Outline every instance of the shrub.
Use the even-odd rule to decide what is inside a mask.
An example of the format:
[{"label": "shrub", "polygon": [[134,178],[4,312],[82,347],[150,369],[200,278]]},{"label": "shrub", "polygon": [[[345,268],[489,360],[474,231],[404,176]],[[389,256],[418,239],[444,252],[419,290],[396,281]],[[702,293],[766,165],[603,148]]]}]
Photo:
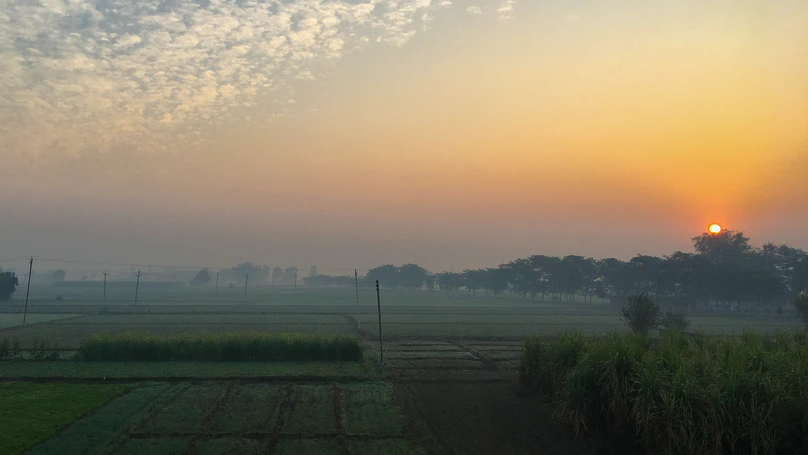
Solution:
[{"label": "shrub", "polygon": [[808,328],[808,292],[801,292],[795,299],[793,303],[795,308],[795,312],[797,316],[804,325]]},{"label": "shrub", "polygon": [[[737,337],[708,337],[698,333],[693,338],[672,330],[657,340],[636,334],[612,335],[583,341],[575,364],[571,365],[563,379],[540,390],[555,399],[557,416],[580,434],[602,430],[640,441],[648,453],[685,454],[779,454],[802,453],[808,444],[808,336],[805,332],[781,333],[771,336],[747,331]],[[538,378],[552,374],[553,363],[528,358],[528,351],[544,358],[569,341],[532,338],[526,341],[523,359],[523,381],[536,387],[540,382]]]},{"label": "shrub", "polygon": [[660,326],[670,330],[685,331],[691,326],[691,322],[684,312],[680,310],[675,311],[670,309],[662,315],[659,321]]},{"label": "shrub", "polygon": [[635,333],[646,334],[660,325],[660,307],[651,297],[646,294],[639,294],[628,297],[628,303],[621,308],[621,317],[628,327]]},{"label": "shrub", "polygon": [[11,339],[6,337],[1,339],[0,340],[0,359],[5,359],[10,357],[11,345]]},{"label": "shrub", "polygon": [[235,332],[231,333],[184,334],[172,336],[162,337],[153,334],[132,332],[114,335],[98,334],[83,340],[79,349],[79,357],[84,360],[97,361],[319,361],[362,360],[362,350],[357,340],[347,336],[330,336],[314,334],[276,334]]},{"label": "shrub", "polygon": [[58,343],[54,341],[36,336],[33,341],[32,349],[30,353],[32,360],[57,360],[61,357],[61,353],[58,348]]}]

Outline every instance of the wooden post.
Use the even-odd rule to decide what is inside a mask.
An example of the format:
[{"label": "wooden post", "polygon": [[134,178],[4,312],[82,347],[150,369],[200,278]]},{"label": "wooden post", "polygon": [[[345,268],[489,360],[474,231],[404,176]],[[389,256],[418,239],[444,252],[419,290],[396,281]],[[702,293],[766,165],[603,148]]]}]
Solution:
[{"label": "wooden post", "polygon": [[218,286],[219,278],[219,274],[217,271],[216,276],[215,291],[215,295],[219,294],[218,293]]},{"label": "wooden post", "polygon": [[247,287],[249,276],[248,272],[245,276],[245,283],[244,292],[245,298],[247,295]]}]

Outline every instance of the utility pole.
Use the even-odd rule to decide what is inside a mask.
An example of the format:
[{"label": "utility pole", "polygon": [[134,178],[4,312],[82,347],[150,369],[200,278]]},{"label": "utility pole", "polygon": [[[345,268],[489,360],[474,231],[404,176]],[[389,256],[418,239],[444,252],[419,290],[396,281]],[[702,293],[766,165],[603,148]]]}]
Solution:
[{"label": "utility pole", "polygon": [[294,288],[296,291],[297,284],[297,280],[298,276],[297,272],[295,272],[294,279]]},{"label": "utility pole", "polygon": [[27,316],[27,311],[30,291],[30,287],[32,271],[33,257],[31,257],[29,261],[29,269],[27,289],[25,303],[24,312],[24,316],[22,325],[24,326],[26,322]]},{"label": "utility pole", "polygon": [[[136,286],[135,299],[134,303],[135,307],[136,307],[138,300],[139,282],[141,275],[142,277],[142,273],[140,269],[139,268],[138,271],[135,276],[137,277]],[[135,312],[135,308],[133,308],[133,315]]]},{"label": "utility pole", "polygon": [[217,271],[216,276],[215,291],[215,295],[219,294],[218,293],[218,286],[219,278],[219,274]]},{"label": "utility pole", "polygon": [[[355,269],[355,279],[356,297],[357,305],[359,305],[359,299],[358,278],[358,271],[359,270]],[[358,323],[358,330],[361,331],[361,319],[357,321]]]},{"label": "utility pole", "polygon": [[379,282],[380,281],[376,280],[377,305],[378,310],[379,332],[380,351],[380,355],[381,365],[383,366],[384,361],[383,356],[382,328],[381,316],[380,299],[380,289]]},{"label": "utility pole", "polygon": [[247,292],[247,287],[249,276],[248,272],[245,277],[245,281],[244,294],[246,298]]},{"label": "utility pole", "polygon": [[105,305],[106,301],[106,288],[108,272],[104,270],[103,275],[103,281],[104,279],[103,286],[103,297],[102,304]]}]

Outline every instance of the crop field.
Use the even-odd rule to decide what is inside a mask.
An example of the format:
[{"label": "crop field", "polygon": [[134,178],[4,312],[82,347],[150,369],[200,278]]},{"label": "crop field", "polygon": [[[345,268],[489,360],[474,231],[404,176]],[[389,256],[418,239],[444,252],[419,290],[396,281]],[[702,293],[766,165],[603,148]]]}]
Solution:
[{"label": "crop field", "polygon": [[274,384],[229,382],[170,384],[158,383],[142,386],[114,400],[94,414],[79,420],[53,437],[28,450],[27,454],[119,454],[123,453],[198,454],[238,453],[283,454],[418,454],[423,452],[407,436],[404,425],[404,417],[393,404],[393,385],[385,382],[369,382],[350,384],[324,383],[296,383]]},{"label": "crop field", "polygon": [[[160,335],[232,331],[290,332],[336,334],[356,334],[359,330],[372,340],[378,338],[378,320],[375,291],[362,288],[358,305],[353,288],[257,288],[244,296],[243,290],[220,289],[217,296],[212,289],[185,287],[174,289],[158,289],[141,293],[137,307],[130,301],[109,301],[103,306],[97,296],[83,288],[76,288],[77,295],[63,294],[65,301],[57,303],[52,300],[33,299],[29,306],[29,327],[12,327],[23,307],[18,303],[0,305],[0,335],[15,336],[28,345],[37,337],[52,339],[63,349],[77,349],[81,339],[96,333],[148,332]],[[616,308],[602,303],[575,303],[552,301],[535,301],[481,294],[384,290],[382,294],[382,332],[386,340],[449,339],[517,340],[535,334],[551,336],[572,330],[588,335],[598,335],[610,331],[626,331]],[[745,329],[767,332],[796,327],[798,322],[790,315],[721,313],[700,312],[692,315],[693,327],[709,334],[739,333]],[[41,295],[56,288],[45,286],[31,291]]]},{"label": "crop field", "polygon": [[[546,453],[573,455],[598,453],[595,442],[576,440],[566,426],[558,426],[544,397],[517,384],[518,367],[525,335],[553,337],[572,329],[587,337],[626,330],[615,307],[603,303],[543,301],[480,294],[381,290],[382,335],[380,344],[375,290],[361,289],[358,305],[354,289],[289,287],[247,289],[223,288],[157,288],[141,287],[137,306],[132,304],[133,290],[117,285],[103,304],[97,282],[85,286],[58,290],[64,300],[54,301],[55,287],[33,287],[27,326],[12,325],[23,309],[19,301],[0,306],[0,317],[13,322],[0,329],[0,338],[18,339],[26,350],[37,340],[49,339],[68,356],[77,351],[83,339],[98,333],[140,332],[168,336],[185,333],[264,332],[339,334],[359,337],[366,357],[363,362],[163,362],[5,361],[0,364],[0,383],[24,380],[39,383],[102,385],[105,381],[138,386],[26,452],[35,454],[140,453],[411,454]],[[776,314],[710,313],[705,311],[689,315],[695,328],[710,334],[737,334],[748,328],[764,333],[796,327],[794,317]]]}]

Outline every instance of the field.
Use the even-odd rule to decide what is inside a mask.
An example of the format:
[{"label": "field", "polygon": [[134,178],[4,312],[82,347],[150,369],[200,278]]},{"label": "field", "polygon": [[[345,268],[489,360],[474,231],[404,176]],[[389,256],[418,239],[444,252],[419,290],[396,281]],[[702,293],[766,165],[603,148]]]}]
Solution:
[{"label": "field", "polygon": [[[105,383],[137,384],[133,390],[32,448],[28,453],[244,453],[427,454],[530,453],[579,454],[609,453],[598,439],[576,440],[564,426],[557,426],[543,397],[516,384],[523,337],[534,334],[551,337],[570,329],[588,336],[625,330],[615,308],[605,304],[537,301],[465,293],[382,291],[383,369],[381,365],[377,308],[374,290],[361,289],[359,305],[353,289],[288,287],[244,289],[221,287],[216,295],[212,288],[153,288],[141,285],[138,305],[133,305],[134,290],[119,285],[107,290],[107,302],[102,304],[100,282],[67,288],[32,287],[28,326],[0,328],[0,337],[15,337],[28,349],[36,339],[53,340],[67,357],[78,348],[82,339],[97,333],[143,332],[164,335],[234,331],[342,334],[359,337],[365,350],[365,362],[72,362],[0,362],[0,383],[19,380],[60,385]],[[710,333],[738,333],[748,328],[764,332],[797,326],[789,315],[753,315],[705,312],[691,315],[695,327]],[[0,307],[0,319],[17,317],[23,306],[18,302]],[[58,292],[64,300],[56,302],[53,296]]]}]

